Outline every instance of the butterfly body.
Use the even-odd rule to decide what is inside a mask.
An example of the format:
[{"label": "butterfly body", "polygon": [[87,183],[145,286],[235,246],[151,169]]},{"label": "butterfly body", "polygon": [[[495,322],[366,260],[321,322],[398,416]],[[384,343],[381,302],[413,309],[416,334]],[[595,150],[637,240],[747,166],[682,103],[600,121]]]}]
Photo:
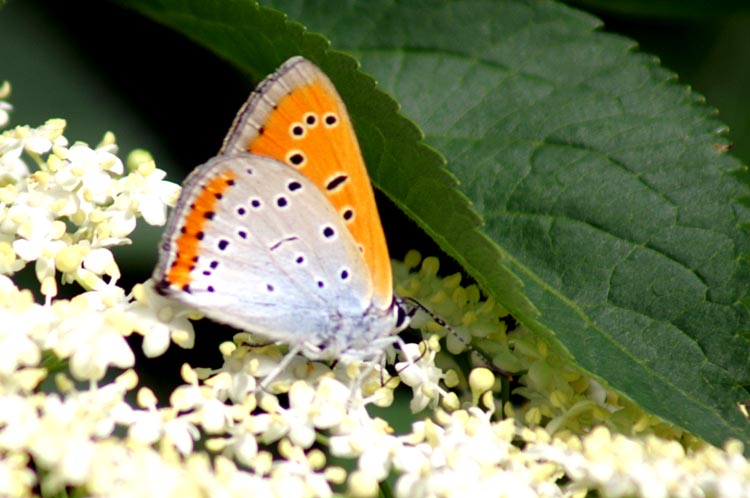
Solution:
[{"label": "butterfly body", "polygon": [[399,299],[393,295],[390,262],[372,191],[354,131],[345,106],[327,76],[310,62],[298,57],[291,59],[262,83],[240,111],[219,154],[195,170],[185,182],[182,193],[165,232],[154,277],[159,292],[199,310],[212,319],[287,344],[314,359],[333,359],[347,356],[370,358],[380,355],[385,345],[393,342],[392,333],[405,325],[406,315]]}]

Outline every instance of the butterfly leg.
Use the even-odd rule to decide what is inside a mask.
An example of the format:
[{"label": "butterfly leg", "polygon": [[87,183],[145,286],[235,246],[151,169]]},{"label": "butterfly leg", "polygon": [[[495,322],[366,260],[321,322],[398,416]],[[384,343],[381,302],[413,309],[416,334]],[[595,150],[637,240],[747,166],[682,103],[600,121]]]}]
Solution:
[{"label": "butterfly leg", "polygon": [[267,374],[256,388],[255,392],[262,392],[267,390],[275,379],[289,366],[294,359],[302,350],[302,345],[296,345],[289,350],[279,363]]},{"label": "butterfly leg", "polygon": [[[351,379],[349,385],[350,395],[347,404],[347,409],[362,407],[369,402],[367,398],[365,398],[363,390],[364,384],[379,364],[380,368],[380,375],[382,380],[382,374],[385,370],[386,355],[384,350],[375,357],[363,363],[365,367],[362,371],[358,372],[356,376]],[[381,381],[381,386],[385,385]],[[378,394],[374,394],[376,397]]]}]

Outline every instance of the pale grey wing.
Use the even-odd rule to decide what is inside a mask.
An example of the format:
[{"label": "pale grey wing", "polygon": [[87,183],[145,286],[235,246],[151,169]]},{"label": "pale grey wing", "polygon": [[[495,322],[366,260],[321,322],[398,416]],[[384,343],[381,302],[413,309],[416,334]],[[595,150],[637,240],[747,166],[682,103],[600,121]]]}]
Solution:
[{"label": "pale grey wing", "polygon": [[[161,292],[199,310],[212,319],[267,336],[271,339],[297,342],[318,337],[328,328],[332,316],[361,316],[369,308],[367,272],[356,245],[341,219],[321,192],[304,176],[292,168],[273,159],[246,153],[217,156],[201,167],[188,178],[164,239],[160,261],[153,275]],[[172,269],[183,265],[190,260],[189,274],[181,276]],[[210,198],[216,199],[212,205],[207,202]]]}]

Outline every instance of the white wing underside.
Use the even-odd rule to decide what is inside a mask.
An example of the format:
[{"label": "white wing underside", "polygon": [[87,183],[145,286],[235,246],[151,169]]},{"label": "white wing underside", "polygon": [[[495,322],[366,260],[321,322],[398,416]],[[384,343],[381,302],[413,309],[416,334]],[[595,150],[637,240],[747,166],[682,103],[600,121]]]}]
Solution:
[{"label": "white wing underside", "polygon": [[[180,226],[191,209],[191,202],[212,178],[230,168],[235,173],[235,184],[227,189],[218,202],[211,224],[200,243],[200,255],[192,272],[188,291],[171,286],[161,290],[166,294],[201,311],[212,319],[277,340],[298,344],[307,341],[318,343],[332,340],[329,336],[349,327],[366,326],[377,321],[380,329],[387,310],[371,310],[372,291],[363,259],[343,222],[322,193],[298,171],[276,160],[246,153],[216,156],[195,171],[185,183],[181,200],[166,232],[172,236],[163,241],[162,256],[154,275],[157,282],[162,281],[175,258],[175,243],[180,234]],[[372,330],[368,335],[381,336],[389,331]]]}]

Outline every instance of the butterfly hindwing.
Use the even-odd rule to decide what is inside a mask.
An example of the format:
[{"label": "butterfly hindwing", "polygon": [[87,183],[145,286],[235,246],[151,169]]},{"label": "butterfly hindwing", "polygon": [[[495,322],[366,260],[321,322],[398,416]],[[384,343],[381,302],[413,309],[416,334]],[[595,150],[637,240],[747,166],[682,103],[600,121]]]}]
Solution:
[{"label": "butterfly hindwing", "polygon": [[281,340],[297,341],[301,337],[315,341],[315,335],[326,329],[330,317],[328,311],[334,304],[343,314],[362,315],[370,305],[366,270],[352,238],[338,214],[313,183],[294,169],[272,159],[245,153],[217,156],[193,172],[185,183],[180,201],[172,216],[155,275],[160,291],[202,311],[215,320]]},{"label": "butterfly hindwing", "polygon": [[376,308],[387,309],[393,304],[393,287],[390,260],[372,189],[353,126],[345,106],[334,86],[326,75],[312,63],[300,57],[294,57],[263,82],[239,112],[221,150],[221,154],[235,154],[244,151],[275,158],[294,168],[307,177],[325,196],[352,236],[365,264],[371,301]]}]

